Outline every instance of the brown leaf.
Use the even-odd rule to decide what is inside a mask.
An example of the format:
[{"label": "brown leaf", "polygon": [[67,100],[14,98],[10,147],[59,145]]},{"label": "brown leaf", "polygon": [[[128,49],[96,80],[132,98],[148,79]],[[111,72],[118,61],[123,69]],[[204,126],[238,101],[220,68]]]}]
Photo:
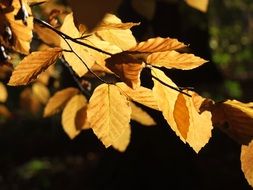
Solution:
[{"label": "brown leaf", "polygon": [[72,97],[78,93],[79,91],[78,89],[71,87],[64,89],[55,93],[49,100],[44,110],[44,117],[48,117],[60,111]]},{"label": "brown leaf", "polygon": [[46,103],[48,100],[50,96],[50,93],[47,87],[41,83],[34,83],[32,87],[32,91],[33,93],[38,99],[41,104],[46,104]]},{"label": "brown leaf", "polygon": [[0,102],[4,103],[4,101],[5,103],[8,97],[8,93],[6,88],[2,82],[0,82]]},{"label": "brown leaf", "polygon": [[147,63],[157,66],[162,67],[162,66],[167,68],[170,69],[174,68],[177,69],[187,70],[196,68],[207,62],[207,61],[203,59],[192,54],[184,53],[179,53],[175,51],[165,51],[163,52],[158,52],[150,54],[147,58]]},{"label": "brown leaf", "polygon": [[232,138],[238,142],[242,144],[248,144],[253,138],[253,109],[246,104],[235,100],[227,100],[227,101],[219,103],[214,104],[211,109],[211,110],[213,117],[212,116],[213,123]]},{"label": "brown leaf", "polygon": [[87,105],[84,106],[77,111],[75,119],[75,125],[77,130],[89,129],[90,128],[90,124],[88,123],[87,116]]},{"label": "brown leaf", "polygon": [[113,142],[112,147],[121,152],[124,152],[128,146],[130,142],[131,134],[131,126],[129,125],[121,135],[118,139]]},{"label": "brown leaf", "polygon": [[10,79],[8,85],[14,86],[21,85],[25,85],[36,79],[40,73],[47,69],[50,65],[54,64],[61,54],[62,50],[59,48],[51,48],[44,51],[42,51],[34,52],[24,58],[18,65],[14,70]]},{"label": "brown leaf", "polygon": [[187,46],[184,43],[180,42],[176,39],[170,38],[164,38],[158,37],[156,38],[150,38],[149,40],[142,42],[138,43],[135,47],[133,47],[127,51],[135,52],[150,53],[158,52],[169,51],[179,49]]},{"label": "brown leaf", "polygon": [[75,95],[68,101],[68,102],[63,111],[62,116],[62,123],[64,131],[66,132],[68,136],[72,139],[80,133],[80,131],[81,130],[77,129],[76,122],[76,115],[78,111],[79,110],[88,103],[87,102],[86,98],[82,95],[77,95],[79,94]]},{"label": "brown leaf", "polygon": [[12,114],[11,113],[5,105],[1,105],[0,103],[0,122],[1,124],[1,120],[2,118],[6,119],[11,118]]},{"label": "brown leaf", "polygon": [[139,123],[143,125],[148,126],[156,125],[156,123],[152,117],[145,111],[139,107],[134,104],[135,103],[130,102],[131,109],[132,111],[131,115],[131,119],[138,122]]},{"label": "brown leaf", "polygon": [[119,5],[120,5],[121,1],[122,0],[108,0],[104,1],[98,0],[85,0],[81,1],[77,0],[70,0],[68,1],[74,13],[75,20],[79,23],[86,25],[86,27],[90,30],[92,30],[104,17],[106,13],[116,10]]},{"label": "brown leaf", "polygon": [[245,177],[250,185],[253,187],[253,142],[252,140],[248,146],[242,145],[241,150],[241,168],[243,172]]},{"label": "brown leaf", "polygon": [[203,12],[206,12],[208,7],[209,0],[185,0],[188,5],[194,8]]},{"label": "brown leaf", "polygon": [[28,17],[24,19],[26,21],[24,24],[23,20],[19,19],[15,19],[16,14],[17,15],[21,8],[20,1],[18,0],[13,0],[11,6],[13,7],[13,11],[7,12],[4,16],[0,14],[1,23],[0,24],[0,31],[4,31],[2,29],[9,25],[12,33],[12,35],[11,39],[6,38],[2,39],[0,39],[0,42],[6,46],[11,48],[21,53],[25,54],[29,54],[30,44],[32,40],[33,34],[32,35],[33,25],[33,17],[28,15],[32,15],[31,10],[26,1],[22,1],[23,9],[23,10],[27,11]]},{"label": "brown leaf", "polygon": [[39,38],[45,43],[49,45],[56,46],[60,47],[60,36],[50,29],[42,26],[38,24],[35,24],[34,27],[34,32],[36,32],[37,33]]},{"label": "brown leaf", "polygon": [[108,147],[121,137],[121,136],[129,126],[130,119],[131,109],[128,102],[126,97],[122,95],[117,86],[113,85],[102,84],[96,88],[89,102],[87,113],[87,117],[91,127],[96,135],[102,142],[106,147]]},{"label": "brown leaf", "polygon": [[144,66],[143,65],[142,61],[137,59],[130,55],[126,53],[122,52],[122,53],[111,55],[113,56],[107,59],[106,60],[106,66],[117,75],[121,78],[121,80],[127,84],[130,87],[134,89],[135,89],[140,86],[140,74]]},{"label": "brown leaf", "polygon": [[127,86],[125,83],[121,82],[116,84],[120,89],[122,92],[122,94],[126,94],[130,99],[134,101],[144,105],[150,108],[157,110],[159,110],[157,101],[156,100],[152,91],[152,90],[149,89],[141,86],[136,89],[133,89]]}]

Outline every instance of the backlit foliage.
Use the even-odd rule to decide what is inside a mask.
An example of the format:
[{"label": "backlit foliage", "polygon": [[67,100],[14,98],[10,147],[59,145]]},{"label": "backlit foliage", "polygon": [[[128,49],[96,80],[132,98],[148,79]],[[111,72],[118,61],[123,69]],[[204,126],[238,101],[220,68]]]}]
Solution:
[{"label": "backlit foliage", "polygon": [[[44,106],[44,117],[51,116],[62,111],[61,118],[63,129],[72,140],[83,130],[92,129],[94,133],[103,144],[107,147],[111,146],[120,151],[125,151],[130,141],[131,133],[130,120],[134,120],[144,125],[151,126],[156,124],[154,119],[146,112],[137,105],[139,104],[160,111],[170,127],[183,142],[189,144],[197,154],[207,143],[212,135],[213,126],[220,128],[237,141],[243,144],[241,157],[243,170],[247,179],[252,186],[252,164],[252,143],[246,147],[253,137],[253,114],[252,103],[247,104],[234,100],[226,100],[218,102],[202,97],[193,91],[179,88],[163,71],[164,68],[173,69],[190,70],[201,66],[208,61],[189,53],[182,53],[182,49],[188,46],[176,39],[170,38],[155,37],[142,42],[137,42],[131,31],[131,27],[138,27],[139,23],[122,23],[118,17],[107,12],[115,10],[121,1],[108,1],[102,3],[97,0],[87,2],[76,0],[70,1],[70,7],[59,7],[60,11],[52,12],[48,16],[47,22],[34,17],[30,8],[47,1],[39,0],[5,0],[0,2],[0,28],[1,66],[9,65],[14,59],[7,55],[6,50],[24,54],[24,58],[15,67],[7,84],[12,86],[27,85],[36,80],[38,81],[23,89],[20,96],[21,106],[31,113],[39,112],[40,108]],[[50,77],[57,79],[56,62],[65,66],[69,71],[77,85],[63,89],[57,89],[57,82],[55,86],[56,92],[51,96],[47,86]],[[5,84],[0,83],[0,117],[10,118],[11,114],[4,104],[8,96]],[[150,89],[143,86],[140,76],[143,70],[148,70],[154,86]],[[208,4],[207,0],[198,1],[186,0],[189,5],[205,12]],[[30,45],[33,38],[33,31],[41,41],[41,45],[32,53]],[[97,6],[105,8],[89,16]],[[48,15],[47,3],[40,8]],[[224,124],[229,125],[228,129],[222,128]],[[94,80],[98,81],[93,84]],[[52,2],[48,1],[48,5]],[[85,6],[81,6],[85,2]]]}]

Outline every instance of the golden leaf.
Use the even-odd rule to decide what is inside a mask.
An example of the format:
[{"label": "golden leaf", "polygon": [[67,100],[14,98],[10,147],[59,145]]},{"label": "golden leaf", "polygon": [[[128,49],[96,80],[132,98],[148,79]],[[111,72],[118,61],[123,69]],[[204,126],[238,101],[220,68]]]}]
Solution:
[{"label": "golden leaf", "polygon": [[179,53],[175,51],[166,51],[162,52],[159,52],[153,53],[148,56],[146,62],[152,65],[153,65],[161,67],[165,67],[169,69],[173,68],[178,69],[187,70],[196,68],[207,62],[207,61],[201,58],[196,56],[193,54],[183,53]]},{"label": "golden leaf", "polygon": [[41,83],[34,83],[32,87],[32,91],[33,93],[38,99],[41,104],[46,104],[46,103],[48,100],[50,96],[50,93],[47,87]]},{"label": "golden leaf", "polygon": [[128,146],[130,142],[131,134],[131,126],[129,125],[124,131],[118,139],[113,142],[112,147],[121,152],[124,152]]},{"label": "golden leaf", "polygon": [[72,97],[78,93],[79,91],[78,89],[71,87],[64,89],[55,93],[49,100],[44,110],[44,117],[48,117],[60,111]]},{"label": "golden leaf", "polygon": [[4,103],[4,101],[5,103],[8,97],[8,93],[6,88],[2,82],[0,82],[0,102]]},{"label": "golden leaf", "polygon": [[[153,92],[155,98],[158,104],[159,110],[161,110],[164,117],[170,126],[172,130],[177,134],[184,143],[186,142],[184,138],[181,134],[179,130],[173,114],[176,101],[178,97],[179,92],[176,91],[162,84],[158,81],[154,79],[153,78],[154,83]],[[157,69],[153,68],[152,71],[152,75],[158,78],[162,81],[169,85],[174,87],[177,88],[176,84],[174,84],[172,80],[166,76],[163,72]]]},{"label": "golden leaf", "polygon": [[135,89],[140,86],[140,74],[144,66],[141,60],[139,60],[135,58],[130,55],[123,52],[124,53],[115,54],[111,57],[107,59],[106,60],[106,66],[117,75],[121,78],[122,81],[132,88]]},{"label": "golden leaf", "polygon": [[80,133],[80,130],[77,129],[75,121],[76,115],[78,111],[79,110],[88,103],[87,102],[86,98],[82,95],[77,95],[79,94],[75,95],[68,101],[68,102],[63,111],[62,116],[62,122],[63,128],[67,135],[72,139]]},{"label": "golden leaf", "polygon": [[60,36],[50,29],[42,26],[38,24],[35,24],[34,26],[34,30],[38,35],[38,36],[42,41],[48,45],[56,46],[60,46]]},{"label": "golden leaf", "polygon": [[26,1],[21,1],[23,6],[23,10],[27,11],[28,17],[26,18],[24,23],[23,20],[15,18],[18,13],[21,9],[21,5],[19,0],[13,0],[12,3],[13,11],[9,12],[5,14],[5,18],[1,18],[0,29],[6,26],[10,26],[11,31],[12,33],[12,37],[11,41],[7,39],[2,39],[3,44],[14,49],[14,50],[24,54],[29,54],[30,44],[32,40],[33,34],[32,35],[33,25],[33,17],[28,15],[32,15],[31,10]]},{"label": "golden leaf", "polygon": [[130,102],[131,109],[132,111],[131,115],[131,119],[138,122],[143,125],[149,126],[156,125],[156,123],[152,117],[145,111],[139,107],[134,104],[135,103]]},{"label": "golden leaf", "polygon": [[135,47],[130,48],[128,51],[134,52],[151,53],[158,52],[169,51],[179,49],[187,46],[184,43],[180,42],[176,39],[170,38],[164,38],[158,37],[156,38],[150,38],[149,40],[142,42],[138,43]]},{"label": "golden leaf", "polygon": [[139,24],[131,23],[122,23],[121,20],[114,15],[108,13],[100,25],[96,32],[96,36],[97,34],[102,40],[107,41],[117,46],[123,50],[127,50],[137,44],[135,38],[132,33],[129,29],[130,28],[133,26],[137,25]]},{"label": "golden leaf", "polygon": [[80,1],[78,0],[70,0],[68,1],[74,13],[75,20],[79,23],[86,25],[86,27],[90,30],[94,28],[104,17],[106,13],[116,10],[119,5],[120,5],[121,0],[108,0],[104,1],[98,0],[91,0],[93,1],[87,0]]},{"label": "golden leaf", "polygon": [[253,138],[253,109],[247,105],[251,105],[250,104],[244,103],[234,100],[227,100],[227,101],[219,103],[214,104],[211,109],[211,110],[213,117],[212,119],[214,124],[227,134],[232,138],[238,142],[242,144],[248,144]]},{"label": "golden leaf", "polygon": [[241,150],[241,168],[243,172],[245,177],[250,185],[253,187],[253,142],[252,140],[248,146],[244,145],[242,145]]},{"label": "golden leaf", "polygon": [[[203,111],[202,113],[198,113],[198,111],[195,107],[192,97],[189,97],[185,95],[183,95],[186,101],[186,105],[188,109],[189,113],[189,119],[190,123],[186,141],[194,150],[197,154],[201,149],[201,148],[205,146],[208,142],[211,136],[211,132],[213,128],[212,123],[212,117],[211,112],[207,111]],[[190,94],[192,92],[188,91],[189,95]]]},{"label": "golden leaf", "polygon": [[203,12],[206,12],[208,7],[209,0],[185,0],[188,5],[194,8]]},{"label": "golden leaf", "polygon": [[47,69],[50,65],[54,64],[61,54],[62,49],[58,48],[51,48],[44,51],[42,51],[34,52],[24,58],[18,65],[14,70],[10,79],[8,85],[14,86],[21,85],[25,85],[36,79],[40,73]]},{"label": "golden leaf", "polygon": [[123,94],[125,94],[132,100],[139,103],[156,110],[159,110],[157,101],[156,100],[152,91],[152,90],[149,89],[141,86],[136,89],[133,89],[129,87],[124,83],[122,82],[118,82],[120,83],[115,84],[119,87]]},{"label": "golden leaf", "polygon": [[124,132],[129,125],[130,119],[131,109],[128,102],[126,97],[120,93],[119,88],[113,85],[102,84],[96,88],[93,94],[90,99],[87,112],[87,117],[91,127],[96,135],[102,142],[107,148],[115,142]]},{"label": "golden leaf", "polygon": [[90,128],[90,124],[88,123],[87,116],[87,105],[84,106],[77,111],[75,119],[75,125],[78,131],[79,130],[88,129]]}]

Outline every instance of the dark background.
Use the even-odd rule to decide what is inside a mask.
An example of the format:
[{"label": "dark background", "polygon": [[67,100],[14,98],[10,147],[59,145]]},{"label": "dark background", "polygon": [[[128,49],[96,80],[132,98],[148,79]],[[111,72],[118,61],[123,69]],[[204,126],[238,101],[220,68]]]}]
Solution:
[{"label": "dark background", "polygon": [[[17,118],[0,125],[0,190],[16,190],[23,189],[34,190],[59,189],[63,190],[78,189],[92,190],[97,189],[106,189],[110,190],[117,189],[251,189],[247,183],[240,168],[240,145],[218,130],[214,129],[209,143],[197,154],[180,140],[169,127],[160,113],[147,109],[150,114],[154,116],[157,126],[151,127],[144,127],[135,122],[131,122],[132,130],[131,142],[125,153],[120,153],[112,148],[106,149],[90,130],[83,132],[71,142],[64,132],[60,124],[60,116],[48,119]],[[226,73],[233,71],[220,68],[218,63],[212,62],[215,49],[209,47],[211,37],[210,27],[219,27],[214,24],[210,26],[210,20],[218,3],[212,5],[208,13],[202,13],[187,6],[182,2],[169,3],[164,1],[156,1],[156,12],[153,19],[149,20],[139,14],[132,7],[130,1],[124,1],[119,10],[118,14],[123,21],[141,21],[142,25],[133,30],[138,40],[144,40],[151,36],[171,37],[176,38],[190,45],[190,51],[211,61],[205,65],[192,71],[179,71],[171,70],[166,73],[180,86],[192,86],[198,92],[219,100],[223,98],[236,98],[242,101],[252,101],[253,94],[252,87],[252,78],[249,77],[243,80],[233,77],[229,79]],[[145,80],[145,71],[141,77]],[[151,85],[149,80],[144,85]],[[253,71],[248,66],[246,70]],[[233,80],[227,85],[227,80]],[[222,27],[219,35],[223,34]]]}]

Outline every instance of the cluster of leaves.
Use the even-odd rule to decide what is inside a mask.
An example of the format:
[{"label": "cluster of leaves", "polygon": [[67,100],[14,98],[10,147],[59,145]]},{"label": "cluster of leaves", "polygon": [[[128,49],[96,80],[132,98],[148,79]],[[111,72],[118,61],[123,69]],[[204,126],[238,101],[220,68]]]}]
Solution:
[{"label": "cluster of leaves", "polygon": [[[242,168],[251,186],[253,173],[252,162],[253,130],[252,126],[253,120],[252,102],[247,104],[234,100],[228,100],[221,102],[217,102],[202,97],[195,92],[188,89],[181,89],[164,73],[162,68],[190,70],[200,66],[207,61],[190,53],[183,53],[182,49],[188,46],[176,39],[156,37],[138,43],[132,34],[131,27],[139,25],[139,23],[122,23],[120,19],[112,14],[107,14],[103,17],[110,3],[117,7],[117,3],[107,2],[106,9],[101,12],[101,18],[93,22],[89,19],[89,24],[80,15],[76,17],[76,23],[72,14],[81,13],[77,10],[80,6],[75,5],[76,0],[70,2],[75,13],[62,13],[55,11],[51,12],[50,21],[51,25],[44,21],[33,17],[30,6],[35,4],[44,2],[46,0],[14,0],[0,2],[0,17],[4,22],[0,24],[0,42],[4,48],[26,55],[14,69],[7,85],[16,86],[29,84],[55,64],[59,60],[70,72],[78,87],[71,87],[60,90],[50,97],[49,92],[42,83],[34,83],[32,87],[27,89],[23,96],[29,100],[29,104],[36,104],[37,100],[46,105],[44,111],[44,117],[51,116],[61,111],[63,129],[71,139],[78,135],[82,130],[91,129],[106,147],[112,146],[120,151],[124,151],[129,144],[131,132],[130,121],[135,120],[144,125],[154,125],[155,122],[150,115],[134,103],[138,103],[161,112],[171,128],[182,141],[189,144],[195,152],[199,152],[204,145],[209,141],[213,127],[218,127],[240,143],[245,144],[242,148]],[[47,48],[29,53],[30,46],[33,36],[34,31]],[[151,89],[143,86],[140,76],[143,69],[151,71],[149,76],[154,81]],[[7,96],[5,89],[0,82],[0,101],[5,101]],[[2,50],[3,61],[8,63],[9,59],[6,53]],[[63,23],[54,23],[59,17],[64,18]],[[99,81],[93,85],[92,80]],[[92,3],[89,4],[85,7],[92,7]],[[85,19],[90,18],[86,14]],[[226,124],[229,128],[223,128]]]}]

